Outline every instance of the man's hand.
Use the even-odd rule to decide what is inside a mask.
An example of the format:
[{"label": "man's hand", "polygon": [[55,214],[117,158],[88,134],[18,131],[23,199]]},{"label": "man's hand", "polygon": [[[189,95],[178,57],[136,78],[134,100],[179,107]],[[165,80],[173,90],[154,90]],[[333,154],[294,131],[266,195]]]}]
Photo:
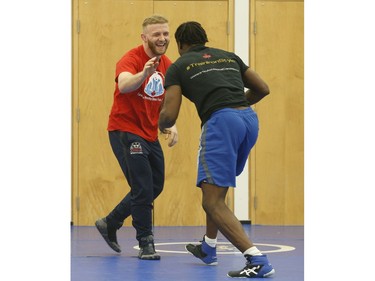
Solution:
[{"label": "man's hand", "polygon": [[159,64],[160,56],[157,56],[152,58],[145,63],[143,71],[144,73],[144,78],[146,78],[151,75],[155,72]]},{"label": "man's hand", "polygon": [[177,129],[175,124],[174,126],[173,126],[169,128],[163,129],[165,130],[161,133],[165,134],[165,140],[169,139],[168,146],[171,147],[175,145],[178,141],[178,134]]}]

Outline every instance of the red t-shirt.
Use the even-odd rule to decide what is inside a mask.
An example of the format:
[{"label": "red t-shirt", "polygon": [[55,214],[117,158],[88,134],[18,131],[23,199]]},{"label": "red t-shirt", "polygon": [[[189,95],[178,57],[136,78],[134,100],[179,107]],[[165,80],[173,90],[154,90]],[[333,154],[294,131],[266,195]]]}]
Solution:
[{"label": "red t-shirt", "polygon": [[156,141],[158,137],[158,122],[160,107],[164,97],[164,77],[167,69],[171,64],[171,60],[165,55],[161,56],[159,65],[156,72],[144,81],[140,88],[130,93],[121,94],[118,87],[118,77],[121,72],[128,72],[135,74],[142,71],[146,62],[151,58],[144,52],[143,44],[126,53],[116,64],[116,69],[114,99],[108,123],[108,131],[112,131],[117,130],[136,134],[149,141]]}]

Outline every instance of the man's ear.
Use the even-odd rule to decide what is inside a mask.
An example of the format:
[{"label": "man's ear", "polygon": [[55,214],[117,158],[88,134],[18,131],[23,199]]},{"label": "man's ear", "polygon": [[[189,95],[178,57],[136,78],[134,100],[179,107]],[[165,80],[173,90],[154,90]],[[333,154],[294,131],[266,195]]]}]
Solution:
[{"label": "man's ear", "polygon": [[141,35],[141,38],[143,42],[147,42],[147,38],[145,34],[143,32]]}]

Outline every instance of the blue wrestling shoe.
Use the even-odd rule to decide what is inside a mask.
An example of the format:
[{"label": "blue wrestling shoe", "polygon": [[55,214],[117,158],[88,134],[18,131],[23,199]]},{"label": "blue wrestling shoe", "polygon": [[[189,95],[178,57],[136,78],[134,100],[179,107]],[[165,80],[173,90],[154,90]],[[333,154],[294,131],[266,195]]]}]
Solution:
[{"label": "blue wrestling shoe", "polygon": [[247,259],[246,265],[243,269],[236,271],[232,271],[228,272],[227,276],[234,278],[264,278],[269,277],[275,273],[275,271],[271,264],[270,264],[266,255],[256,256],[252,256],[246,255],[246,259]]},{"label": "blue wrestling shoe", "polygon": [[202,260],[205,264],[210,265],[216,265],[218,264],[217,260],[216,251],[216,247],[212,247],[207,244],[203,239],[200,244],[196,245],[191,244],[187,244],[185,247],[187,251],[194,255],[196,257]]}]

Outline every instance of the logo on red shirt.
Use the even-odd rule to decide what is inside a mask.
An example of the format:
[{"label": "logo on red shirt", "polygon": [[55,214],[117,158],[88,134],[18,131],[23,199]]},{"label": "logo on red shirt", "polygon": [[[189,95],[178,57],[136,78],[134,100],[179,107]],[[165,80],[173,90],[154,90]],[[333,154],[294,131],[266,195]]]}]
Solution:
[{"label": "logo on red shirt", "polygon": [[163,95],[164,91],[163,81],[162,74],[158,72],[155,72],[155,73],[151,75],[144,90],[144,91],[147,95],[151,97],[155,97]]}]

